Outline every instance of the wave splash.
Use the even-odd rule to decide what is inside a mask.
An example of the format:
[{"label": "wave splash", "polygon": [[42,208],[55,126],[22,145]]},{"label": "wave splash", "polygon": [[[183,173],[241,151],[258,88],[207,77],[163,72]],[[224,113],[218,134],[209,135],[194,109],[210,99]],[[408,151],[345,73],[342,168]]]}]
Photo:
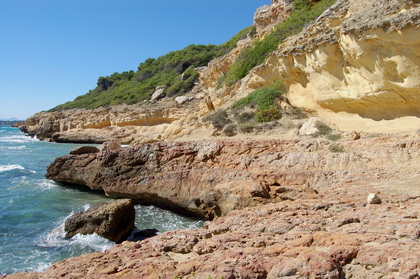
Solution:
[{"label": "wave splash", "polygon": [[13,164],[11,165],[0,165],[0,172],[4,172],[13,170],[17,169],[21,170],[25,170],[26,169],[22,166],[17,164]]},{"label": "wave splash", "polygon": [[34,138],[23,135],[13,135],[11,136],[1,137],[0,140],[0,142],[5,143],[22,143],[33,142],[40,141],[36,138]]}]

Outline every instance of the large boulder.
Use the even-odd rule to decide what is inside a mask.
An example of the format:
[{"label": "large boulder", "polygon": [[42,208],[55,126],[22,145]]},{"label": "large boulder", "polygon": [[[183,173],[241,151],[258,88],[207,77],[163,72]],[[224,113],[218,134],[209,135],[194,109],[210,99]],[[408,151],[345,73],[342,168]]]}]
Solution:
[{"label": "large boulder", "polygon": [[90,208],[84,212],[77,213],[69,217],[65,222],[65,228],[66,238],[70,238],[79,233],[82,234],[91,234],[96,233],[101,236],[114,242],[118,243],[122,242],[127,235],[134,229],[135,212],[133,200],[129,199],[121,199],[111,202],[98,204]]},{"label": "large boulder", "polygon": [[166,88],[166,86],[157,86],[155,89],[155,90],[151,97],[151,101],[153,102],[158,100],[166,96],[166,94],[164,92]]}]

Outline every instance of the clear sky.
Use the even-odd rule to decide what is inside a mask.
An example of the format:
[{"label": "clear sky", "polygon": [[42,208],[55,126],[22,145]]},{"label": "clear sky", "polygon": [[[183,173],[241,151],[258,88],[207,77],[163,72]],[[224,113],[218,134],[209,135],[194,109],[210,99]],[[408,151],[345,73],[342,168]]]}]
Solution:
[{"label": "clear sky", "polygon": [[129,70],[137,70],[138,65],[148,58],[156,58],[171,51],[182,49],[190,44],[222,44],[242,29],[253,24],[253,16],[257,8],[271,3],[271,0],[0,0],[0,119],[14,118],[25,119],[37,112],[49,109],[65,102],[70,101],[96,87],[98,77]]}]

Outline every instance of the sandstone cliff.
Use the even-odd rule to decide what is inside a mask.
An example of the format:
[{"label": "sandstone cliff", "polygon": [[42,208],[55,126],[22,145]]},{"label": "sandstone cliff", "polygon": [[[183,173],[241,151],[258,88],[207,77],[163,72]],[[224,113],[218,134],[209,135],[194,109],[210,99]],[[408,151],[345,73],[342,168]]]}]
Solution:
[{"label": "sandstone cliff", "polygon": [[389,131],[415,130],[420,127],[419,117],[420,113],[420,59],[420,37],[419,33],[420,19],[420,7],[418,1],[339,1],[301,33],[285,41],[278,50],[268,57],[265,64],[255,69],[241,84],[243,89],[256,88],[280,76],[284,78],[289,87],[288,98],[293,105],[318,113],[320,117],[333,123],[342,129],[355,129],[380,132]]},{"label": "sandstone cliff", "polygon": [[[26,121],[26,128],[32,135],[61,142],[103,142],[113,139],[132,145],[121,149],[104,149],[97,153],[76,154],[60,157],[48,168],[47,178],[62,182],[85,185],[114,197],[128,197],[145,204],[153,204],[185,214],[200,216],[213,220],[202,229],[169,232],[139,243],[124,243],[113,247],[105,253],[94,253],[54,264],[44,273],[20,273],[6,278],[208,278],[372,278],[418,278],[420,273],[419,249],[420,145],[419,134],[412,132],[420,129],[420,61],[419,56],[420,4],[418,0],[340,0],[299,34],[288,39],[259,66],[233,86],[219,88],[216,81],[234,62],[241,50],[267,34],[274,25],[289,16],[292,0],[273,0],[271,5],[260,8],[255,15],[256,35],[239,41],[235,49],[200,69],[200,82],[186,95],[190,101],[180,104],[169,98],[133,106],[106,108],[93,111],[80,110],[37,114]],[[212,139],[212,127],[202,121],[202,116],[218,108],[226,108],[255,89],[270,83],[280,77],[285,80],[290,103],[345,131],[364,131],[362,138],[354,141],[344,139],[334,142],[321,138],[286,136],[272,131],[262,132],[257,136],[240,134],[236,140]],[[382,199],[382,204],[367,204],[368,193],[377,193]],[[372,135],[371,132],[402,132],[410,133]]]},{"label": "sandstone cliff", "polygon": [[208,66],[197,69],[200,75],[199,82],[187,96],[195,101],[179,104],[172,98],[165,98],[153,104],[146,103],[133,106],[99,109],[93,111],[73,110],[62,112],[37,114],[27,120],[25,127],[31,135],[60,142],[82,142],[103,142],[109,139],[120,138],[124,143],[163,140],[186,139],[195,134],[211,135],[211,128],[202,123],[201,117],[216,108],[226,108],[255,89],[268,84],[281,77],[288,87],[287,97],[291,104],[318,116],[325,121],[347,131],[388,132],[414,131],[420,128],[420,82],[418,77],[420,73],[419,2],[413,0],[369,1],[340,0],[299,34],[288,39],[259,66],[253,69],[250,74],[233,86],[221,88],[216,87],[218,78],[231,67],[243,49],[264,36],[279,22],[287,18],[293,8],[292,1],[280,0],[257,10],[254,19],[257,34],[239,41],[231,52],[212,61]]}]

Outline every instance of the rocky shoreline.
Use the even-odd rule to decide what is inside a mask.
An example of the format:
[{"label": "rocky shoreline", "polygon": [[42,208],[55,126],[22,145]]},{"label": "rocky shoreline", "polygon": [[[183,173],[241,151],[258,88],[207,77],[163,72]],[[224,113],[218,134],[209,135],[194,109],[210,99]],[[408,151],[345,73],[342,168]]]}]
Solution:
[{"label": "rocky shoreline", "polygon": [[[207,218],[204,228],[172,231],[138,242],[123,242],[102,253],[93,253],[55,263],[44,272],[25,272],[0,277],[9,279],[14,278],[237,278],[420,278],[420,141],[419,63],[418,56],[419,42],[420,7],[417,0],[363,1],[339,0],[312,24],[307,25],[300,34],[290,37],[259,66],[233,86],[217,88],[215,83],[232,65],[243,49],[254,42],[250,36],[238,42],[234,50],[199,69],[199,82],[187,96],[191,102],[179,104],[169,97],[154,102],[89,110],[79,109],[54,112],[41,112],[27,119],[20,129],[40,139],[58,142],[107,143],[100,149],[86,148],[58,158],[48,167],[46,178],[70,185],[76,184],[102,191],[112,198],[128,198],[140,204],[151,204],[183,214]],[[282,118],[279,122],[280,130],[237,134],[235,139],[215,139],[222,133],[203,120],[203,115],[218,109],[229,110],[232,104],[254,90],[270,84],[281,77],[288,89],[287,100],[290,108],[295,107],[340,130],[342,134],[358,131],[355,136],[334,141],[322,137],[298,136],[298,128],[303,122]],[[273,0],[271,4],[258,10],[254,19],[257,32],[254,38],[260,38],[290,14],[292,1]]]},{"label": "rocky shoreline", "polygon": [[[348,150],[355,144],[375,149],[370,154],[378,154],[374,160],[367,153],[362,161],[373,163],[369,169],[358,160],[345,168],[342,164],[339,171],[322,172],[322,175],[330,174],[329,180],[318,181],[315,191],[307,192],[304,197],[289,198],[276,203],[267,198],[266,204],[227,212],[212,221],[206,222],[204,228],[173,231],[138,242],[123,242],[102,253],[93,253],[55,263],[43,273],[27,272],[9,275],[1,278],[194,278],[418,278],[420,273],[420,184],[419,158],[412,155],[419,154],[418,138],[403,137],[398,139],[377,138],[348,142]],[[367,200],[369,193],[377,193],[381,199],[371,202]],[[338,180],[340,172],[353,173],[352,179],[348,176],[343,180]],[[404,162],[394,163],[400,155]],[[384,154],[401,154],[390,158]],[[345,158],[351,158],[350,153],[345,153]],[[382,164],[378,158],[383,157]]]},{"label": "rocky shoreline", "polygon": [[[43,273],[27,272],[10,275],[2,278],[244,278],[418,278],[420,271],[420,184],[420,140],[418,134],[371,137],[352,141],[348,140],[332,143],[323,139],[234,141],[230,140],[193,142],[157,143],[121,148],[115,146],[93,153],[86,153],[62,156],[49,166],[47,176],[57,181],[87,185],[93,189],[102,189],[109,195],[116,197],[130,197],[138,202],[153,203],[164,207],[182,210],[214,220],[206,222],[204,229],[191,229],[168,232],[139,242],[124,242],[103,253],[93,253],[55,263]],[[337,153],[328,150],[331,144],[342,145],[345,151]],[[369,202],[366,198],[372,193],[378,194],[382,201]]]},{"label": "rocky shoreline", "polygon": [[321,138],[306,138],[286,140],[217,140],[182,142],[159,142],[122,148],[116,143],[94,153],[73,154],[59,157],[48,167],[46,177],[59,182],[83,185],[95,190],[104,191],[106,195],[115,198],[129,198],[146,205],[151,204],[183,214],[201,217],[211,220],[216,217],[223,216],[234,210],[269,203],[301,199],[311,195],[324,192],[333,186],[338,187],[387,179],[397,179],[402,165],[419,162],[420,141],[417,136],[398,135],[359,139],[355,141],[346,140],[332,141]]}]

